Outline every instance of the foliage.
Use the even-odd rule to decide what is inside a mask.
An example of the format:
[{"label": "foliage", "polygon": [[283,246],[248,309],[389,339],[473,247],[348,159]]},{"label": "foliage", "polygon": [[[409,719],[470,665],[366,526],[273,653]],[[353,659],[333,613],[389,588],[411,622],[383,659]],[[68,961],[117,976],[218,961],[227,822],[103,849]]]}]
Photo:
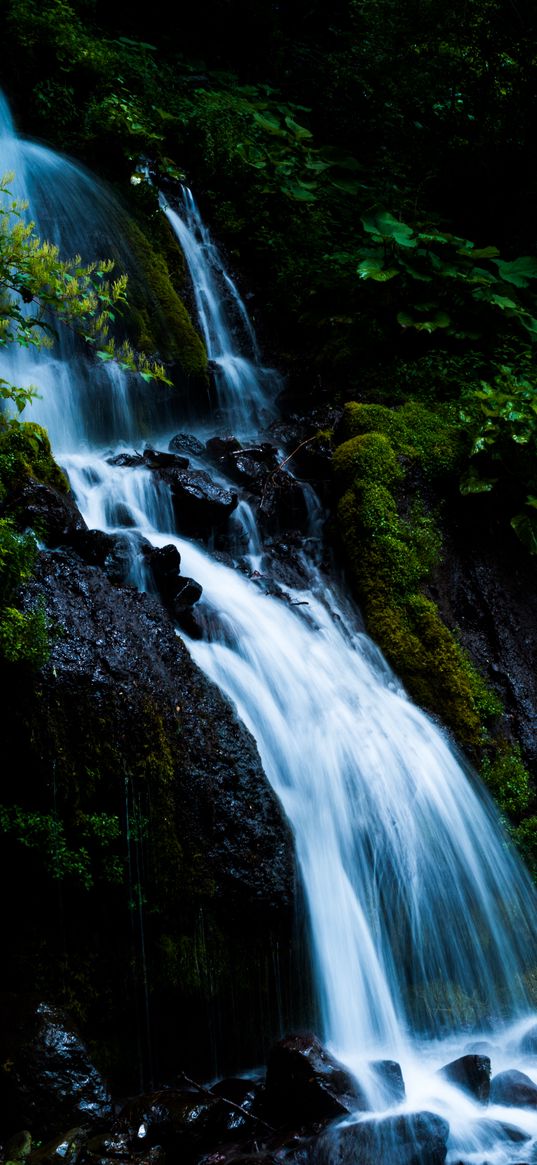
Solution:
[{"label": "foliage", "polygon": [[115,845],[121,834],[119,819],[105,812],[79,815],[74,838],[69,840],[65,823],[55,814],[27,810],[18,805],[0,805],[0,832],[11,836],[21,846],[39,853],[47,871],[55,881],[72,878],[80,882],[86,891],[92,887],[95,877],[99,875],[111,882],[121,881],[124,874],[123,864],[116,855],[110,860],[109,849]]},{"label": "foliage", "polygon": [[361,278],[383,284],[397,279],[395,297],[398,302],[397,320],[401,327],[431,334],[441,329],[458,339],[478,339],[492,324],[493,316],[501,317],[522,327],[532,340],[537,339],[537,326],[535,296],[526,294],[530,283],[537,278],[537,259],[527,256],[505,262],[495,246],[478,247],[471,241],[439,229],[431,223],[409,225],[382,208],[376,208],[361,218],[364,230],[374,245],[358,248],[360,260],[356,269]]},{"label": "foliage", "polygon": [[20,586],[32,576],[37,550],[36,540],[31,532],[19,533],[10,518],[0,518],[0,659],[12,664],[23,664],[33,668],[41,668],[49,655],[48,622],[42,606],[38,605],[35,609],[22,612],[15,605]]},{"label": "foliage", "polygon": [[493,491],[497,486],[507,486],[515,504],[524,503],[524,508],[512,516],[510,525],[531,554],[537,554],[537,387],[534,373],[527,367],[524,374],[518,375],[512,367],[501,364],[491,382],[482,381],[477,389],[463,397],[460,419],[472,435],[471,459],[469,469],[461,483],[461,492],[469,494]]},{"label": "foliage", "polygon": [[[111,283],[107,278],[115,265],[109,260],[82,265],[79,255],[67,261],[60,259],[58,247],[37,237],[33,223],[24,221],[25,204],[11,197],[8,187],[14,176],[6,173],[0,180],[0,348],[12,344],[25,348],[51,346],[56,335],[56,324],[68,326],[91,347],[101,361],[116,360],[124,370],[138,372],[146,381],[156,377],[166,380],[162,367],[151,363],[143,356],[136,359],[128,344],[117,347],[109,333],[118,307],[126,303],[126,275],[121,275]],[[0,377],[0,397],[14,403],[19,413],[36,394],[36,388],[20,388]]]},{"label": "foliage", "polygon": [[[437,487],[449,475],[454,479],[462,451],[456,427],[445,415],[412,401],[397,409],[352,402],[346,406],[341,429],[348,438],[335,452],[334,464],[343,492],[338,505],[338,518],[344,549],[368,628],[415,699],[422,705],[441,716],[468,750],[477,751],[487,736],[487,728],[501,712],[500,702],[479,674],[453,634],[443,623],[435,603],[422,592],[425,584],[441,558],[441,542],[436,515],[429,500],[432,483]],[[414,502],[409,506],[406,495],[411,474]]]}]

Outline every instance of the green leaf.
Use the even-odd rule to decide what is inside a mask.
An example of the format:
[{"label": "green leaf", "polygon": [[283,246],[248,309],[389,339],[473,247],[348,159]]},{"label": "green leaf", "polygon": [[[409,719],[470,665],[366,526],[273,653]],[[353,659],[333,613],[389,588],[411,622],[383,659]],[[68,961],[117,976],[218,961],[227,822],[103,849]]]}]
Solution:
[{"label": "green leaf", "polygon": [[285,117],[285,122],[288,128],[294,135],[297,141],[312,138],[312,134],[310,130],[296,122],[291,116]]},{"label": "green leaf", "polygon": [[368,233],[380,236],[384,239],[391,239],[399,246],[414,248],[417,244],[413,229],[393,217],[389,212],[379,209],[372,214],[362,217],[362,221],[364,228]]},{"label": "green leaf", "polygon": [[520,513],[512,518],[510,523],[520,541],[524,544],[531,554],[537,554],[537,521],[533,514]]},{"label": "green leaf", "polygon": [[283,135],[284,131],[281,124],[280,119],[268,111],[258,112],[260,111],[255,110],[253,115],[254,119],[258,125],[267,132],[279,136]]},{"label": "green leaf", "polygon": [[372,279],[376,281],[383,282],[390,280],[399,274],[397,268],[392,267],[384,268],[382,260],[366,259],[359,264],[357,271],[362,279]]},{"label": "green leaf", "polygon": [[495,260],[495,263],[498,268],[501,278],[506,281],[511,283],[520,288],[526,288],[530,280],[537,278],[537,259],[528,256],[524,256],[513,261]]},{"label": "green leaf", "polygon": [[493,489],[498,479],[494,479],[480,478],[476,471],[475,467],[471,466],[467,474],[462,479],[460,483],[460,492],[465,495],[489,492]]}]

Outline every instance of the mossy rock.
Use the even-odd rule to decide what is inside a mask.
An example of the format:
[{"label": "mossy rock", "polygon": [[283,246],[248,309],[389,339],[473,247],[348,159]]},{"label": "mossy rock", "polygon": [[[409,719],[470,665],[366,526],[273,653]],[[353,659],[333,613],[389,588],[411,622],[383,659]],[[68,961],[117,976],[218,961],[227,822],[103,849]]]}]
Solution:
[{"label": "mossy rock", "polygon": [[8,422],[0,419],[0,500],[4,500],[10,494],[22,486],[29,478],[33,478],[64,493],[70,491],[67,479],[53,458],[49,439],[45,429],[33,422]]},{"label": "mossy rock", "polygon": [[412,400],[395,409],[376,404],[348,403],[345,408],[342,424],[342,431],[347,440],[368,433],[381,434],[388,438],[397,454],[419,461],[426,474],[437,474],[453,470],[461,454],[461,435],[459,429],[443,414],[428,408],[420,402]]},{"label": "mossy rock", "polygon": [[391,442],[388,437],[379,432],[366,432],[345,442],[336,449],[334,456],[334,469],[343,482],[352,483],[354,479],[374,481],[389,486],[404,476]]},{"label": "mossy rock", "polygon": [[338,519],[343,545],[368,628],[413,697],[420,705],[442,718],[463,746],[476,754],[486,738],[486,727],[502,712],[500,704],[450,630],[443,624],[435,604],[422,592],[430,571],[441,559],[441,539],[434,513],[420,496],[408,498],[408,470],[412,468],[412,493],[420,482],[428,494],[433,484],[456,466],[459,450],[458,435],[447,419],[412,400],[398,409],[352,402],[346,406],[342,427],[346,439],[335,452],[334,465],[339,479],[348,487],[338,503]]},{"label": "mossy rock", "polygon": [[[134,345],[147,354],[157,354],[162,360],[176,363],[187,378],[207,378],[207,355],[202,341],[191,320],[186,307],[172,282],[169,268],[164,255],[154,249],[137,223],[130,219],[126,228],[127,237],[133,254],[134,262],[129,274],[129,294],[130,316],[135,330]],[[173,240],[170,239],[168,250],[172,249]],[[178,259],[176,268],[182,269]]]}]

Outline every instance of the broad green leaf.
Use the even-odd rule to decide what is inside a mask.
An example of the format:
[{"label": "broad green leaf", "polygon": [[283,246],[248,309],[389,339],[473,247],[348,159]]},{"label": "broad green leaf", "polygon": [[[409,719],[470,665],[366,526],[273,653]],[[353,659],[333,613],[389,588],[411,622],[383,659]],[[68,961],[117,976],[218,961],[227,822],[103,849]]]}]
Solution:
[{"label": "broad green leaf", "polygon": [[386,210],[378,210],[372,214],[362,217],[363,226],[368,233],[391,239],[400,246],[412,248],[416,247],[417,241],[412,228],[396,219]]},{"label": "broad green leaf", "polygon": [[302,140],[311,138],[313,136],[310,130],[296,122],[292,117],[288,116],[285,119],[285,123],[294,135],[297,140]]},{"label": "broad green leaf", "polygon": [[380,282],[384,282],[390,280],[399,274],[398,269],[393,267],[385,268],[382,262],[372,259],[366,259],[359,264],[357,271],[362,279],[373,279]]},{"label": "broad green leaf", "polygon": [[519,288],[523,288],[527,287],[530,280],[537,278],[537,259],[528,256],[524,256],[512,261],[494,260],[502,279],[513,284]]},{"label": "broad green leaf", "polygon": [[278,135],[282,135],[284,131],[281,125],[280,119],[268,111],[258,112],[260,111],[255,110],[253,115],[256,122],[266,131],[272,134]]}]

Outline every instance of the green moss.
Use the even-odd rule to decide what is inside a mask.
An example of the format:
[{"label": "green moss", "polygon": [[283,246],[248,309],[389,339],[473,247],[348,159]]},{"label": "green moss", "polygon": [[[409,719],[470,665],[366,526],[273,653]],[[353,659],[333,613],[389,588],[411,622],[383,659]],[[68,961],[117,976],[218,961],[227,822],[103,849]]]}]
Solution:
[{"label": "green moss", "polygon": [[412,490],[421,479],[430,493],[430,482],[456,465],[459,443],[448,422],[421,404],[411,401],[395,411],[379,405],[348,404],[342,427],[347,439],[337,450],[334,459],[337,475],[348,487],[338,504],[338,518],[343,544],[368,628],[416,701],[441,717],[467,749],[478,750],[486,737],[486,726],[501,713],[501,704],[476,669],[452,632],[443,624],[436,605],[421,591],[432,568],[440,562],[441,540],[435,516],[419,494],[409,503],[404,491],[406,474],[412,467]]},{"label": "green moss", "polygon": [[65,476],[53,458],[47,432],[39,425],[32,422],[10,422],[0,419],[0,498],[5,498],[7,494],[21,487],[28,478],[32,477],[63,492],[68,492],[69,486]]},{"label": "green moss", "polygon": [[376,481],[388,486],[404,476],[400,467],[393,447],[388,437],[378,432],[368,432],[352,438],[338,447],[334,455],[334,469],[344,482],[351,483],[356,479]]},{"label": "green moss", "polygon": [[527,811],[531,798],[530,775],[522,760],[520,746],[503,743],[494,758],[485,757],[481,769],[480,775],[502,810],[510,817],[517,817]]},{"label": "green moss", "polygon": [[194,327],[187,310],[172,282],[168,265],[163,254],[155,250],[137,224],[131,218],[126,229],[127,236],[135,261],[133,269],[129,274],[129,292],[130,314],[135,328],[134,345],[148,354],[157,354],[164,360],[177,362],[185,376],[207,378],[207,355],[201,339]]},{"label": "green moss", "polygon": [[380,405],[351,402],[345,408],[343,420],[343,433],[347,439],[374,432],[382,434],[389,439],[396,454],[418,460],[426,474],[446,472],[454,468],[461,454],[461,437],[459,429],[442,413],[428,408],[420,402],[412,400],[397,409],[393,409]]}]

